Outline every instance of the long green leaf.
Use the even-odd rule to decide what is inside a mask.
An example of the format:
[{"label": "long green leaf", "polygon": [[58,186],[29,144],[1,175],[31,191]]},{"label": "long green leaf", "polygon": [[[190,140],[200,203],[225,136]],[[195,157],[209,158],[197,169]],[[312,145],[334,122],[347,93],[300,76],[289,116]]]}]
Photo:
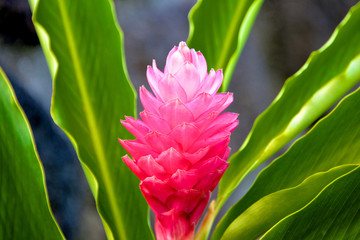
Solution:
[{"label": "long green leaf", "polygon": [[298,186],[273,193],[268,195],[257,202],[250,207],[231,224],[226,230],[221,239],[225,240],[228,239],[258,239],[263,233],[269,229],[276,223],[286,216],[298,210],[307,204],[318,195],[319,192],[330,183],[337,178],[349,172],[357,167],[359,165],[344,165],[332,169],[327,172],[318,173],[311,176]]},{"label": "long green leaf", "polygon": [[54,78],[54,85],[51,113],[55,122],[60,126],[69,137],[75,147],[96,201],[98,210],[103,221],[106,232],[109,239],[149,239],[153,238],[149,225],[148,216],[149,212],[148,207],[139,190],[139,181],[124,164],[121,159],[125,152],[118,142],[118,138],[131,138],[130,134],[122,127],[119,121],[126,115],[135,116],[135,93],[128,79],[124,57],[122,33],[116,21],[113,3],[109,0],[80,0],[76,1],[68,0],[40,0],[36,2],[29,1],[34,11],[34,22]]},{"label": "long green leaf", "polygon": [[316,199],[303,209],[283,220],[269,231],[262,239],[265,240],[283,240],[301,239],[305,240],[332,239],[337,239],[356,240],[360,238],[360,166],[358,168],[335,181],[325,189],[321,193]]},{"label": "long green leaf", "polygon": [[64,238],[51,212],[45,186],[45,176],[35,146],[30,126],[17,100],[9,82],[0,67],[0,171],[0,239],[64,239]]},{"label": "long green leaf", "polygon": [[224,80],[220,90],[225,92],[229,84],[238,59],[245,44],[256,17],[262,5],[263,0],[198,0],[197,4],[194,6],[189,14],[189,22],[190,26],[189,37],[186,43],[191,47],[201,51],[204,55],[210,68],[219,69],[224,69]]},{"label": "long green leaf", "polygon": [[[252,187],[242,199],[230,209],[217,226],[213,235],[214,239],[219,239],[225,230],[231,232],[236,228],[236,218],[241,219],[247,218],[249,220],[250,215],[246,214],[249,210],[262,203],[273,194],[288,189],[294,188],[309,177],[320,172],[330,171],[329,169],[346,164],[360,164],[360,89],[345,98],[330,114],[319,122],[310,132],[300,139],[283,155],[261,172]],[[253,238],[241,238],[244,239],[254,239],[254,237],[262,234],[282,218],[293,212],[293,209],[286,210],[286,206],[269,205],[272,211],[283,214],[280,216],[275,214],[267,216],[264,214],[262,220],[269,222],[267,223],[260,221],[257,224],[258,231],[252,235]],[[306,204],[309,198],[297,197],[300,204]],[[295,210],[299,210],[299,206]]]},{"label": "long green leaf", "polygon": [[360,4],[356,4],[350,11],[343,21],[339,25],[330,39],[321,49],[313,53],[303,67],[294,75],[287,80],[282,90],[268,109],[257,118],[251,131],[241,148],[230,159],[230,165],[220,182],[217,206],[217,210],[222,206],[236,187],[246,175],[273,155],[320,116],[360,80],[360,31],[358,31],[360,24]]}]

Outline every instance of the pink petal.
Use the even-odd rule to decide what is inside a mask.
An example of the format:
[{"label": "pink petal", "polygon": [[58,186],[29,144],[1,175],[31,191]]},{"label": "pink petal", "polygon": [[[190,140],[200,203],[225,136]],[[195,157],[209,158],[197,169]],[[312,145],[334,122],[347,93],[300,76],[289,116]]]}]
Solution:
[{"label": "pink petal", "polygon": [[145,195],[156,197],[160,202],[165,203],[169,196],[170,196],[176,192],[174,189],[169,186],[169,185],[153,176],[154,177],[149,177],[144,180],[140,183],[140,188],[145,197]]},{"label": "pink petal", "polygon": [[162,106],[161,106],[159,110],[161,115],[168,123],[171,129],[172,129],[178,125],[185,122],[189,123],[193,122],[194,118],[192,113],[191,112],[180,100],[176,99],[176,100],[169,101],[169,102]]},{"label": "pink petal", "polygon": [[203,81],[204,79],[207,75],[207,64],[203,55],[199,52],[197,52],[193,49],[191,49],[190,52],[190,57],[187,59],[186,60],[192,63],[195,67],[199,73],[200,77],[200,81]]},{"label": "pink petal", "polygon": [[197,205],[199,200],[203,197],[203,192],[198,190],[193,189],[187,190],[189,189],[183,189],[185,190],[180,190],[173,194],[167,199],[166,204],[170,209],[174,209],[177,211],[183,211],[187,213],[189,213],[193,211]]},{"label": "pink petal", "polygon": [[221,94],[216,94],[212,96],[213,100],[212,102],[205,112],[202,113],[198,118],[198,119],[202,119],[207,117],[209,113],[215,112],[220,113],[225,109],[232,103],[233,99],[233,97],[231,93],[219,93]]},{"label": "pink petal", "polygon": [[178,144],[167,135],[156,132],[151,132],[144,137],[145,140],[152,150],[158,153],[160,153],[172,147],[176,149],[180,149],[179,148]]},{"label": "pink petal", "polygon": [[[198,70],[200,75],[201,81],[205,80],[205,78],[207,75],[207,64],[205,59],[202,53],[200,52],[196,52],[196,54],[194,50],[194,52],[197,57],[197,64],[194,64]],[[193,55],[193,59],[195,58]]]},{"label": "pink petal", "polygon": [[137,138],[141,138],[145,135],[151,131],[150,129],[145,123],[138,119],[135,120],[133,117],[129,117],[125,116],[126,121],[121,120],[122,125]]},{"label": "pink petal", "polygon": [[194,142],[194,144],[189,148],[188,152],[191,153],[192,153],[198,150],[207,146],[211,147],[216,146],[221,146],[225,141],[229,141],[230,137],[230,133],[226,132],[220,132],[215,135],[212,136],[212,138],[203,139],[201,136],[199,137],[198,141]]},{"label": "pink petal", "polygon": [[170,56],[168,56],[166,63],[165,69],[166,67],[165,73],[169,73],[173,74],[176,73],[181,66],[185,61],[185,59],[183,55],[182,55],[180,51],[176,51]]},{"label": "pink petal", "polygon": [[221,69],[215,72],[212,68],[206,78],[202,81],[202,83],[201,88],[200,86],[201,91],[206,92],[212,95],[216,93],[220,87],[222,83],[223,79],[223,74]]},{"label": "pink petal", "polygon": [[196,189],[204,191],[208,191],[213,192],[216,187],[220,179],[224,173],[226,169],[221,169],[213,172],[207,174],[207,175],[200,179],[200,181],[194,187],[194,189]]},{"label": "pink petal", "polygon": [[142,180],[145,178],[146,178],[146,176],[135,163],[128,155],[126,155],[122,157],[122,159],[124,162],[137,177]]},{"label": "pink petal", "polygon": [[[194,186],[194,190],[195,189],[203,191],[213,191],[213,189],[211,189],[214,183],[214,182],[219,178],[217,177],[221,175],[216,171],[209,173],[199,180],[199,182]],[[215,186],[216,188],[216,185]]]},{"label": "pink petal", "polygon": [[223,155],[219,154],[218,156],[225,161],[227,161],[228,158],[231,151],[231,148],[229,147],[227,147],[226,150],[225,150]]},{"label": "pink petal", "polygon": [[238,114],[228,113],[224,113],[216,118],[216,119],[206,130],[201,136],[201,138],[209,138],[220,132],[231,132],[237,127],[238,123],[237,118]]},{"label": "pink petal", "polygon": [[151,195],[149,195],[143,192],[143,194],[146,200],[150,207],[156,215],[157,215],[161,214],[170,210],[167,206],[155,197]]},{"label": "pink petal", "polygon": [[211,138],[205,140],[210,144],[208,145],[210,145],[214,143],[218,143],[220,139],[221,140],[226,139],[230,139],[230,137],[231,133],[229,132],[224,131],[220,131],[218,132],[211,137]]},{"label": "pink petal", "polygon": [[214,98],[213,102],[210,107],[216,109],[216,111],[221,113],[224,110],[233,102],[233,94],[228,92],[229,93],[222,93],[216,94],[212,97]]},{"label": "pink petal", "polygon": [[198,183],[199,180],[196,173],[192,171],[186,171],[178,169],[169,179],[169,185],[177,190],[185,189],[189,189],[193,188],[194,185]]},{"label": "pink petal", "polygon": [[227,124],[232,123],[236,121],[239,115],[239,114],[228,112],[226,113],[224,113],[218,116],[216,120],[214,121],[212,125],[221,124]]},{"label": "pink petal", "polygon": [[173,209],[169,211],[158,215],[157,215],[155,219],[155,231],[157,240],[194,240],[194,233],[195,225],[190,222],[189,216],[185,213],[177,211]]},{"label": "pink petal", "polygon": [[184,58],[185,61],[187,61],[191,62],[192,60],[191,51],[188,46],[187,46],[185,42],[184,43],[183,41],[179,43],[178,51],[181,53]]},{"label": "pink petal", "polygon": [[194,125],[189,123],[183,123],[178,125],[170,132],[169,137],[170,137],[182,146],[182,150],[186,152],[187,150],[193,143],[197,139],[200,134],[200,132],[198,128]]},{"label": "pink petal", "polygon": [[212,124],[219,114],[218,112],[214,111],[207,114],[208,115],[203,114],[202,118],[198,118],[193,124],[199,128],[201,130],[199,131],[204,131]]},{"label": "pink petal", "polygon": [[208,158],[218,156],[220,157],[224,155],[227,151],[228,146],[230,141],[230,135],[226,136],[228,137],[221,138],[212,142],[209,141],[205,141],[210,145],[207,145],[211,147],[210,148],[205,157],[206,158]]},{"label": "pink petal", "polygon": [[199,179],[202,179],[211,173],[215,172],[219,170],[224,170],[228,167],[229,163],[218,157],[215,157],[211,158],[206,161],[204,161],[193,166],[193,169],[196,169],[196,173],[198,174]]},{"label": "pink petal", "polygon": [[158,156],[158,154],[151,149],[146,145],[136,140],[123,140],[119,139],[120,144],[124,147],[127,152],[135,159],[137,159],[143,156],[147,155]]},{"label": "pink petal", "polygon": [[171,131],[170,127],[167,122],[167,121],[156,115],[150,112],[144,111],[140,113],[140,116],[145,123],[146,124],[154,131],[155,131],[166,134],[170,132]]},{"label": "pink petal", "polygon": [[208,192],[204,194],[201,200],[199,200],[198,204],[195,208],[190,215],[191,217],[191,223],[197,224],[197,223],[200,219],[206,207],[210,197],[210,193]]},{"label": "pink petal", "polygon": [[185,159],[183,157],[178,151],[173,148],[171,148],[161,153],[156,160],[158,164],[159,164],[164,167],[164,168],[168,173],[172,175],[174,173],[179,169],[183,170],[187,170],[190,165],[190,163]]},{"label": "pink petal", "polygon": [[159,107],[164,103],[161,102],[156,98],[143,86],[141,87],[140,88],[140,98],[141,102],[144,107],[145,111],[150,112],[154,114],[159,115],[159,110],[158,112]]},{"label": "pink petal", "polygon": [[221,131],[228,133],[232,132],[238,125],[239,122],[238,121],[234,121],[236,122],[220,124],[214,125],[208,128],[206,133],[200,137],[207,138],[211,138],[216,134]]},{"label": "pink petal", "polygon": [[[203,162],[203,163],[196,166],[196,171],[199,177],[199,182],[192,188],[197,189],[203,191],[210,191],[212,192],[216,187],[220,179],[229,165],[229,163],[221,159],[216,157],[211,159],[207,162]],[[206,174],[203,173],[206,172]]]},{"label": "pink petal", "polygon": [[155,161],[151,155],[147,155],[149,156],[144,156],[139,158],[137,161],[137,165],[140,170],[147,176],[145,177],[157,176],[155,177],[161,180],[164,180],[170,176],[167,172],[165,172],[164,168]]},{"label": "pink petal", "polygon": [[156,96],[159,96],[159,92],[158,83],[163,76],[163,74],[157,69],[155,59],[153,62],[153,68],[150,66],[147,67],[146,76],[150,86],[152,90]]},{"label": "pink petal", "polygon": [[197,95],[194,99],[187,103],[186,104],[186,105],[191,112],[193,113],[195,119],[197,119],[199,115],[200,115],[205,111],[207,110],[209,106],[212,102],[212,96],[209,94],[204,92],[202,93]]},{"label": "pink petal", "polygon": [[185,158],[192,164],[194,164],[201,160],[207,153],[209,150],[209,146],[207,146],[205,147],[200,149],[194,153],[188,153],[184,152],[182,153]]},{"label": "pink petal", "polygon": [[154,59],[152,62],[152,67],[155,74],[159,80],[164,76],[164,73],[160,71],[157,67],[156,62]]},{"label": "pink petal", "polygon": [[229,163],[226,163],[228,164],[223,166],[227,166],[223,168],[225,169],[220,169],[217,171],[218,175],[212,184],[210,184],[210,188],[209,188],[211,192],[214,191],[214,190],[218,184],[221,178],[225,172],[227,168]]},{"label": "pink petal", "polygon": [[170,51],[166,59],[166,63],[164,69],[164,73],[168,73],[168,69],[166,68],[168,68],[167,63],[170,62],[170,59],[174,53],[178,50],[178,47],[176,46],[174,46]]},{"label": "pink petal", "polygon": [[179,99],[184,102],[186,102],[187,98],[186,92],[185,91],[178,81],[177,81],[175,76],[171,74],[166,74],[159,82],[158,84],[160,96],[163,101],[168,101],[174,99]]},{"label": "pink petal", "polygon": [[187,101],[191,100],[197,92],[199,88],[200,84],[200,76],[197,70],[192,63],[188,62],[184,62],[184,63],[180,68],[174,75],[176,79],[180,84],[185,91],[187,96]]}]

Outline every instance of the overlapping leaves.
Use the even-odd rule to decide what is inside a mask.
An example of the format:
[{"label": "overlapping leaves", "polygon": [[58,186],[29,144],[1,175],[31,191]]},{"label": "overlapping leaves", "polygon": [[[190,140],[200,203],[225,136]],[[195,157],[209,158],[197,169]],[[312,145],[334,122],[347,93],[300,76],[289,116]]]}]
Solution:
[{"label": "overlapping leaves", "polygon": [[236,187],[247,174],[269,158],[318,118],[356,84],[360,79],[360,31],[357,30],[360,23],[360,4],[357,4],[339,25],[330,39],[321,49],[313,53],[303,67],[294,75],[287,80],[282,90],[268,109],[257,118],[251,131],[240,150],[233,155],[230,159],[231,164],[220,182],[217,206],[221,207]]},{"label": "overlapping leaves", "polygon": [[[224,233],[225,238],[240,239],[255,239],[263,234],[280,220],[305,206],[324,188],[334,180],[352,170],[360,164],[360,89],[342,101],[334,111],[321,121],[306,135],[295,143],[285,154],[275,161],[260,174],[251,189],[237,204],[232,207],[218,225],[212,239],[219,239]],[[333,192],[333,198],[337,198],[337,192]]]},{"label": "overlapping leaves", "polygon": [[267,240],[304,239],[343,239],[354,240],[359,239],[360,235],[360,184],[360,169],[358,166],[355,170],[339,178],[322,191],[318,197],[303,209],[288,217],[283,220],[270,230],[262,239]]}]

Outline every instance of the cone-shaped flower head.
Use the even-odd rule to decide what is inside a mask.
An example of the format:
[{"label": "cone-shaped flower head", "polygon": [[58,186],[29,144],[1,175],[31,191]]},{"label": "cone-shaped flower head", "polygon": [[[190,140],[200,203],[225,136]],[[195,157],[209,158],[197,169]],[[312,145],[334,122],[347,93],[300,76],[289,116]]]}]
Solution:
[{"label": "cone-shaped flower head", "polygon": [[230,150],[228,146],[231,132],[238,126],[237,113],[221,113],[234,101],[231,93],[217,93],[223,79],[222,70],[207,72],[207,65],[204,57],[201,53],[187,47],[185,43],[181,42],[178,47],[174,47],[168,55],[164,72],[160,71],[153,60],[153,67],[148,66],[147,73],[147,79],[155,96],[146,90],[143,85],[140,89],[140,98],[145,110],[139,114],[142,120],[127,117],[122,123],[136,138],[136,140],[120,140],[121,145],[132,155],[133,159],[126,155],[122,158],[126,164],[136,175],[141,180],[140,188],[145,198],[156,216],[155,231],[158,240],[173,239],[192,239],[194,234],[194,228],[201,216],[208,202],[210,194],[215,188],[228,165],[227,160]]}]

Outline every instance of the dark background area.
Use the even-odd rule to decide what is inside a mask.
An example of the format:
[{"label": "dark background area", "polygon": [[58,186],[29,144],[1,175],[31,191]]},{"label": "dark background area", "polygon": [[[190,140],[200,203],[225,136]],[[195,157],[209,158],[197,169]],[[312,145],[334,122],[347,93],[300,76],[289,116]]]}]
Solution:
[{"label": "dark background area", "polygon": [[[47,185],[52,209],[67,239],[106,239],[92,196],[74,150],[67,138],[53,122],[49,113],[51,98],[51,78],[31,20],[31,14],[27,0],[0,0],[0,65],[4,70],[12,83],[20,103],[29,119],[35,137],[37,148],[45,169]],[[259,14],[236,68],[229,90],[234,93],[234,101],[229,110],[240,113],[240,125],[232,135],[231,148],[237,150],[249,131],[255,118],[269,105],[281,88],[283,82],[303,65],[311,52],[322,46],[356,0],[266,0]],[[156,59],[159,67],[163,69],[166,56],[170,49],[181,41],[186,41],[188,34],[188,22],[187,15],[195,0],[119,0],[115,2],[119,22],[124,32],[126,60],[130,76],[136,90],[142,85],[148,86],[145,75],[146,66],[151,64],[152,59]],[[245,193],[258,172],[258,170],[250,175],[239,187],[226,207],[230,206]],[[142,110],[139,104],[138,111]]]}]

